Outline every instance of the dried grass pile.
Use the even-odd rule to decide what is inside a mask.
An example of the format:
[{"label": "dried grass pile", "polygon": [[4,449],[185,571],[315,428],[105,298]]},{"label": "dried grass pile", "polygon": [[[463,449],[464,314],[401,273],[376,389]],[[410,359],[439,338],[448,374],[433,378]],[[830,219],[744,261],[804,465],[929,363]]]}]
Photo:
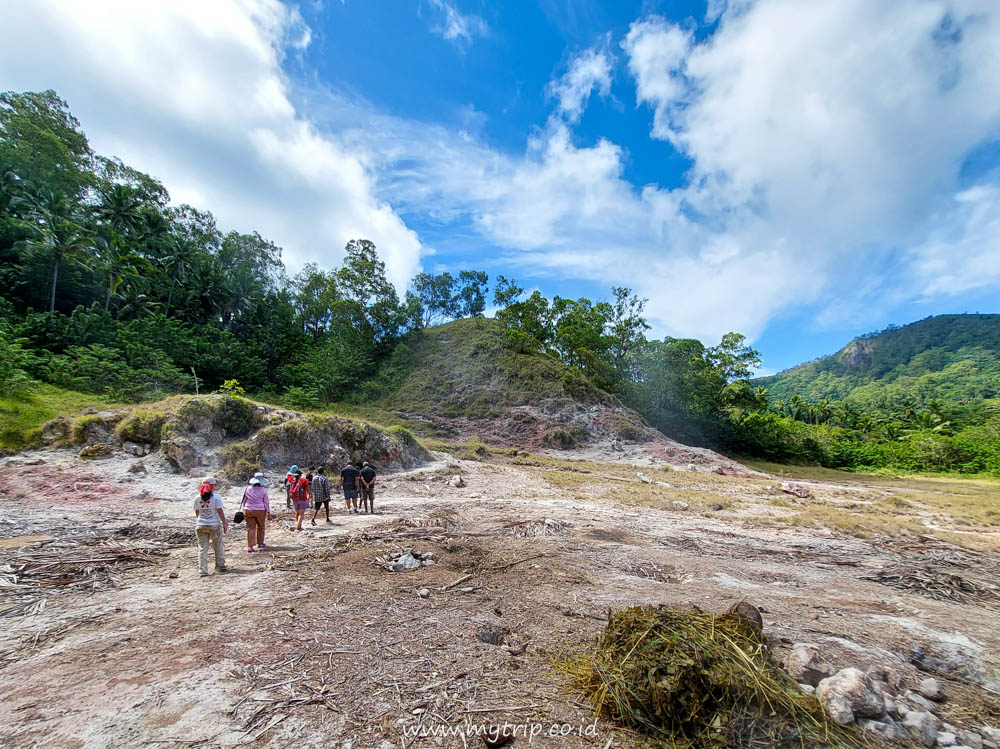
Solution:
[{"label": "dried grass pile", "polygon": [[559,666],[585,694],[596,714],[653,736],[678,749],[706,749],[715,747],[856,746],[853,734],[829,722],[816,698],[802,695],[793,681],[780,669],[753,622],[736,612],[719,616],[699,611],[683,611],[654,607],[635,607],[613,613],[592,652],[562,661]]}]

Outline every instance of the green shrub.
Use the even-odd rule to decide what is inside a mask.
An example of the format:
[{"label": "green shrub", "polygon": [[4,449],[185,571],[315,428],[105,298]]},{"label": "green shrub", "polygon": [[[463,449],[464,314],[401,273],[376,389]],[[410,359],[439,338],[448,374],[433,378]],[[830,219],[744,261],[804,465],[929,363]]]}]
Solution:
[{"label": "green shrub", "polygon": [[162,428],[166,420],[166,413],[141,409],[135,409],[118,424],[115,429],[115,434],[119,441],[129,441],[156,445],[160,445]]},{"label": "green shrub", "polygon": [[410,430],[400,425],[396,425],[391,427],[387,430],[389,434],[401,443],[412,448],[420,447],[419,443],[416,438]]},{"label": "green shrub", "polygon": [[323,406],[317,390],[304,388],[297,386],[289,387],[282,398],[282,402],[289,407],[299,409],[307,409],[318,410]]},{"label": "green shrub", "polygon": [[564,429],[558,428],[550,431],[543,437],[543,444],[559,449],[569,449],[577,445],[577,441],[571,433]]}]

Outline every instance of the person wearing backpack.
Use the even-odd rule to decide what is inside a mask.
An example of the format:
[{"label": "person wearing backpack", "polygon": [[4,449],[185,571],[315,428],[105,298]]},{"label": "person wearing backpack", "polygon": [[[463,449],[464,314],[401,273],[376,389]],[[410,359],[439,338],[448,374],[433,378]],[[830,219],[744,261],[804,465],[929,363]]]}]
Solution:
[{"label": "person wearing backpack", "polygon": [[325,468],[321,466],[318,469],[311,482],[311,486],[314,502],[314,514],[310,524],[316,525],[316,518],[321,507],[325,505],[326,522],[331,524],[329,507],[331,498],[329,481],[325,474]]},{"label": "person wearing backpack", "polygon": [[292,509],[292,500],[290,494],[290,487],[292,480],[293,482],[295,472],[299,470],[296,464],[290,467],[290,468],[284,480],[284,485],[286,493],[286,509]]},{"label": "person wearing backpack", "polygon": [[296,470],[289,487],[289,495],[294,507],[295,513],[296,526],[294,530],[299,531],[303,531],[302,524],[305,513],[309,508],[312,496],[312,492],[308,481],[302,474],[301,470]]}]

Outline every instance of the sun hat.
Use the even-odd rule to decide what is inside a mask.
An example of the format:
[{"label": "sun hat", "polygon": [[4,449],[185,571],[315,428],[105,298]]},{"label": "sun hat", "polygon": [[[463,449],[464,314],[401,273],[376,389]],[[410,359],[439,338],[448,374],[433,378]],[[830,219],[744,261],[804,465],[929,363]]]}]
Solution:
[{"label": "sun hat", "polygon": [[214,486],[217,485],[217,480],[213,477],[206,477],[203,481],[202,483],[205,484]]},{"label": "sun hat", "polygon": [[260,479],[255,476],[248,481],[249,486],[250,485],[260,485]]},{"label": "sun hat", "polygon": [[289,473],[294,473],[299,470],[298,466],[293,464],[289,470]]}]

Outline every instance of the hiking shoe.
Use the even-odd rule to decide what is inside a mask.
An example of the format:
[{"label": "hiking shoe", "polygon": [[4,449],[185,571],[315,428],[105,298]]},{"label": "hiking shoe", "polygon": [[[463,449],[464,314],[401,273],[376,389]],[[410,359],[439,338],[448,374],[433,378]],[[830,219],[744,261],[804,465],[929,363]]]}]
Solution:
[{"label": "hiking shoe", "polygon": [[199,576],[205,577],[203,576],[207,576],[210,574],[206,571],[201,571],[199,572]]}]

